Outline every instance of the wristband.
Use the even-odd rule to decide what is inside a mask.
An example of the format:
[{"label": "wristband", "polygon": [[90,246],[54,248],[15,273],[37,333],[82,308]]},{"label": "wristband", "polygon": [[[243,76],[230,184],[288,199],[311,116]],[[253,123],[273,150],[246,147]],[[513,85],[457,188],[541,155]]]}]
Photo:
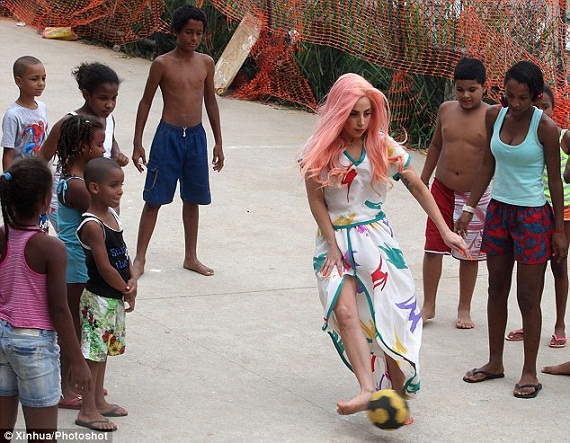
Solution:
[{"label": "wristband", "polygon": [[462,211],[467,212],[471,214],[474,214],[475,210],[474,208],[465,204],[462,209]]},{"label": "wristband", "polygon": [[554,233],[556,234],[563,233],[566,231],[562,228],[558,229],[554,229],[553,232]]}]

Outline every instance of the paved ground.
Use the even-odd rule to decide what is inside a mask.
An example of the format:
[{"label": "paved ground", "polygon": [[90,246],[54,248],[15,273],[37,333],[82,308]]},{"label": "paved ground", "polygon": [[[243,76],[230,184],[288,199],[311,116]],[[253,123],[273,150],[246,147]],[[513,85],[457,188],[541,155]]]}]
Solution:
[{"label": "paved ground", "polygon": [[[315,227],[295,164],[295,154],[316,123],[314,114],[219,97],[227,165],[221,173],[212,176],[213,205],[203,209],[199,242],[200,259],[217,270],[215,277],[204,277],[181,269],[183,251],[180,200],[162,209],[148,256],[147,271],[139,283],[137,310],[128,316],[128,348],[125,356],[110,359],[106,378],[111,400],[129,408],[129,417],[116,419],[120,429],[112,436],[113,442],[300,442],[566,442],[570,431],[568,419],[569,377],[540,376],[544,389],[535,400],[517,400],[511,395],[522,365],[522,343],[506,343],[505,378],[477,385],[462,382],[465,371],[486,361],[487,351],[485,304],[486,270],[482,267],[474,298],[473,314],[477,327],[467,332],[454,329],[458,266],[451,258],[445,261],[437,318],[425,327],[422,354],[422,391],[411,404],[416,423],[396,432],[383,432],[372,427],[363,413],[343,418],[335,413],[335,400],[351,398],[358,390],[353,376],[342,364],[326,334],[321,332],[322,312],[312,271],[312,252]],[[68,111],[82,106],[81,96],[69,72],[82,61],[99,61],[111,65],[123,80],[115,113],[118,143],[130,158],[135,114],[151,62],[126,58],[123,54],[77,42],[42,40],[35,30],[0,19],[0,109],[4,110],[18,95],[10,73],[13,60],[22,55],[35,55],[45,63],[49,82],[42,98],[47,104],[52,125]],[[400,183],[389,196],[388,212],[421,293],[421,265],[425,215]],[[134,253],[143,179],[131,164],[125,168],[126,178],[122,209],[127,241]],[[555,317],[551,275],[547,277],[543,307],[544,323],[538,366],[569,360],[569,350],[553,350],[547,347]],[[145,142],[148,148],[161,110],[161,98],[157,95],[147,126]],[[63,410],[60,414],[60,428],[74,430],[75,412]],[[520,316],[512,296],[509,329],[520,327]],[[414,154],[414,165],[421,171],[423,156]]]}]

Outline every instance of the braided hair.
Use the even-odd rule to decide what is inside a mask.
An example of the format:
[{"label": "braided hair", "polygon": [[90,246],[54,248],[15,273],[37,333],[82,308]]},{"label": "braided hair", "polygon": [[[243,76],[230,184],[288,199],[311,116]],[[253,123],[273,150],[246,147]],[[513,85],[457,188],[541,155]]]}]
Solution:
[{"label": "braided hair", "polygon": [[63,176],[69,176],[72,165],[81,154],[82,150],[90,145],[92,135],[95,129],[105,129],[104,125],[98,117],[92,116],[73,115],[62,124],[56,147],[58,159],[58,169]]},{"label": "braided hair", "polygon": [[29,227],[22,223],[22,219],[33,217],[38,208],[38,205],[51,193],[52,183],[52,174],[45,161],[37,156],[32,158],[25,158],[15,161],[7,171],[0,175],[0,205],[5,227],[5,237],[7,242],[8,236],[8,228],[19,229],[21,230]]}]

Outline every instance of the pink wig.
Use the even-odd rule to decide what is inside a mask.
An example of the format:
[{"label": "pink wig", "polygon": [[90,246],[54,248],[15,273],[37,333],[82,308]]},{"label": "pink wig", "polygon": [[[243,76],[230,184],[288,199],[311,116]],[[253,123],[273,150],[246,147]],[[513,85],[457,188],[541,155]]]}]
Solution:
[{"label": "pink wig", "polygon": [[311,178],[324,186],[339,185],[347,169],[340,164],[340,158],[346,146],[341,134],[347,120],[357,101],[362,97],[367,96],[371,103],[371,117],[368,129],[363,137],[364,144],[367,155],[373,166],[373,182],[379,183],[387,179],[386,175],[389,158],[389,147],[396,142],[388,136],[389,116],[389,107],[388,102],[384,94],[359,75],[351,73],[340,76],[330,90],[323,105],[319,109],[320,119],[317,128],[305,147],[304,153],[300,163],[302,173],[305,178]]}]

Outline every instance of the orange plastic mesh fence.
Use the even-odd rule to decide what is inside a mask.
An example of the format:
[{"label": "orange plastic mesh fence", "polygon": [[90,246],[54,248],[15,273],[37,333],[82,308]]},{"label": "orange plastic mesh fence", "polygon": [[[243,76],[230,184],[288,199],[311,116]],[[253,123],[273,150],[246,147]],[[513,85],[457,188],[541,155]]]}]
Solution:
[{"label": "orange plastic mesh fence", "polygon": [[[491,91],[492,85],[501,89],[504,72],[517,61],[525,59],[534,61],[542,68],[547,82],[553,86],[557,103],[555,119],[559,125],[569,126],[570,92],[566,79],[567,72],[565,0],[272,0],[208,0],[231,20],[240,21],[247,12],[262,18],[263,31],[252,52],[258,69],[254,79],[239,86],[235,94],[245,98],[278,97],[315,108],[316,100],[295,59],[295,51],[303,51],[301,42],[332,47],[366,59],[377,65],[395,71],[388,93],[397,123],[405,127],[410,117],[424,106],[409,86],[411,77],[417,74],[451,79],[455,64],[463,56],[478,57],[486,64],[489,78],[488,89],[490,97],[497,99],[497,91]],[[19,19],[39,28],[47,26],[72,26],[79,35],[95,38],[111,44],[122,44],[146,37],[159,30],[168,32],[168,25],[160,19],[164,9],[164,0],[4,0],[3,5]],[[196,0],[196,4],[202,7],[206,0]]]},{"label": "orange plastic mesh fence", "polygon": [[92,38],[110,44],[123,44],[139,40],[161,30],[169,32],[170,26],[161,20],[161,15],[164,9],[164,0],[3,0],[2,5],[16,17],[29,25],[42,29],[49,26],[72,27],[79,36]]},{"label": "orange plastic mesh fence", "polygon": [[[391,88],[388,92],[396,124],[404,127],[412,114],[417,113],[422,106],[410,87],[411,74],[451,78],[457,61],[464,56],[478,57],[485,63],[489,77],[488,86],[489,95],[497,101],[497,90],[491,91],[491,87],[502,88],[502,80],[507,69],[518,60],[532,60],[542,68],[546,80],[553,88],[557,104],[555,118],[558,123],[567,127],[570,108],[569,96],[570,90],[567,83],[566,27],[565,22],[566,0],[346,0],[342,1],[290,0],[210,0],[218,9],[235,20],[241,20],[246,12],[263,16],[265,26],[273,32],[273,40],[259,39],[257,53],[268,52],[278,36],[283,36],[288,43],[304,42],[336,48],[394,71]],[[280,61],[272,64],[264,63],[256,76],[271,80],[278,69],[280,77],[288,77],[282,70],[288,68],[295,79],[299,71],[294,64]],[[314,97],[307,97],[304,105],[314,107]],[[284,51],[280,57],[293,56],[293,51]],[[286,91],[273,91],[272,95],[280,97]],[[293,82],[290,93],[299,87]]]}]

